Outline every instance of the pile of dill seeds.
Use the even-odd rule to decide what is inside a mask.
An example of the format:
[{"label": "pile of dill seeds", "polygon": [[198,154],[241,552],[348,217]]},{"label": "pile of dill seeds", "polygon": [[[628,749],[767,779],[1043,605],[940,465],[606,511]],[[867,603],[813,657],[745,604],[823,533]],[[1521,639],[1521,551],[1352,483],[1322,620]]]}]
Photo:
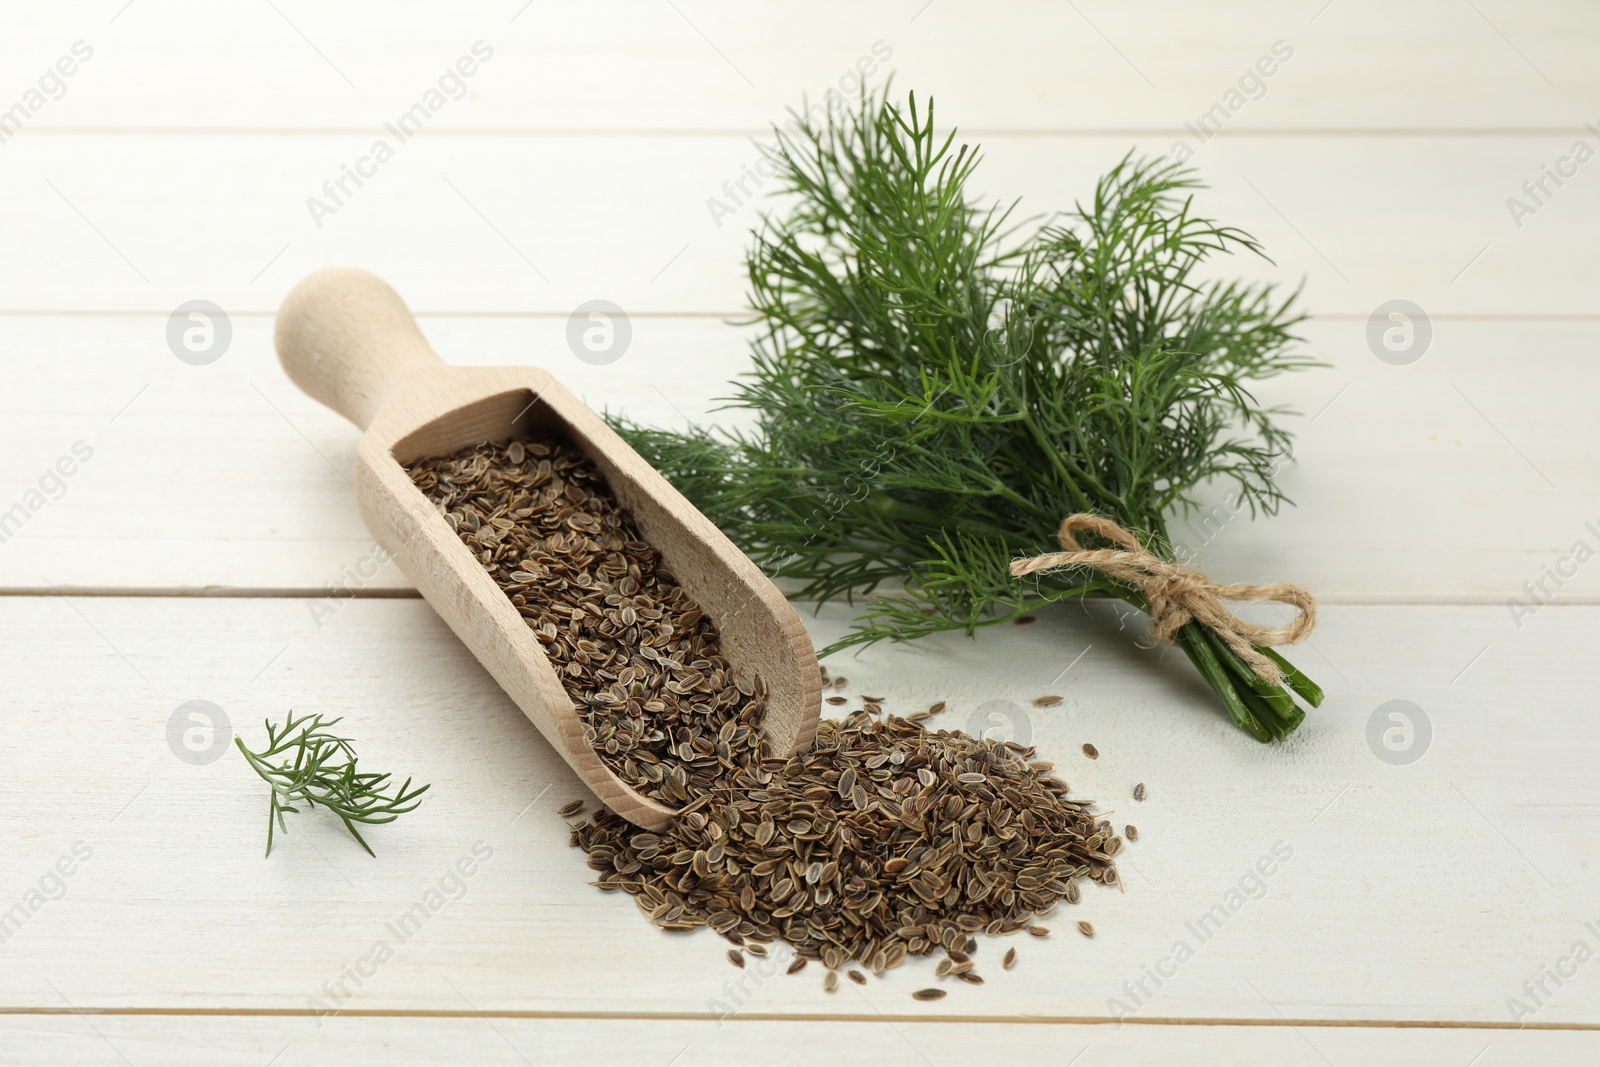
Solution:
[{"label": "pile of dill seeds", "polygon": [[[675,582],[609,491],[598,468],[577,450],[556,440],[520,438],[421,461],[407,469],[415,485],[433,501],[539,637],[583,718],[589,739],[609,766],[635,789],[680,811],[668,829],[649,833],[603,809],[571,830],[603,889],[626,891],[658,926],[675,931],[708,925],[733,944],[728,958],[737,965],[776,941],[794,948],[791,974],[817,960],[826,990],[836,989],[841,971],[855,982],[896,967],[910,958],[940,954],[935,975],[978,985],[975,934],[1050,933],[1039,921],[1061,901],[1078,902],[1081,878],[1116,885],[1114,858],[1123,842],[1029,747],[923,726],[943,705],[904,717],[886,713],[873,698],[841,721],[823,720],[812,750],[785,760],[771,758],[762,736],[765,693],[759,680],[740,677],[720,654],[715,628]],[[946,990],[932,986],[912,994],[923,1001],[943,997]],[[1000,964],[1009,969],[1017,957],[1011,948]]]},{"label": "pile of dill seeds", "polygon": [[599,469],[577,449],[557,440],[518,438],[505,443],[471,446],[450,456],[420,460],[406,469],[413,482],[438,508],[537,635],[582,718],[589,742],[612,770],[639,793],[675,808],[719,785],[735,767],[759,759],[766,694],[759,681],[736,673],[721,655],[713,625],[663,567],[659,554],[640,537],[628,512],[612,496]]},{"label": "pile of dill seeds", "polygon": [[[922,726],[930,711],[903,718],[863,708],[841,721],[822,721],[813,749],[786,760],[766,759],[734,771],[723,790],[701,799],[663,832],[646,832],[605,810],[572,830],[572,842],[586,851],[601,888],[626,890],[659,927],[677,930],[709,925],[736,946],[784,941],[796,951],[791,973],[815,959],[825,967],[824,988],[836,989],[839,970],[852,962],[878,974],[913,957],[943,952],[935,973],[980,985],[974,966],[975,934],[1050,933],[1035,921],[1062,900],[1078,902],[1081,877],[1115,885],[1114,856],[1123,844],[1106,821],[1097,821],[1030,748]],[[933,988],[913,995],[933,1000],[944,992]]]}]

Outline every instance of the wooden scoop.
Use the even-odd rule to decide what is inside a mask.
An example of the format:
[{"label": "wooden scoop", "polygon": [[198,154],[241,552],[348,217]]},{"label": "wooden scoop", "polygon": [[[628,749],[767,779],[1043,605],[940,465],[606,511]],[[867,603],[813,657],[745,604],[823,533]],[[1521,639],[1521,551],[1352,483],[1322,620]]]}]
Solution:
[{"label": "wooden scoop", "polygon": [[616,814],[654,830],[671,821],[673,809],[641,795],[617,777],[588,743],[583,725],[542,645],[509,599],[402,468],[410,462],[525,433],[558,437],[576,446],[599,466],[611,490],[683,588],[717,627],[723,654],[735,668],[758,674],[769,690],[764,729],[774,755],[786,756],[811,745],[818,724],[821,684],[813,646],[796,612],[760,570],[605,423],[548,374],[534,367],[458,367],[445,365],[428,345],[399,295],[377,276],[352,268],[331,268],[307,277],[287,296],[276,319],[276,348],[286,373],[303,390],[365,430],[356,453],[354,476],[357,505],[368,529],[444,620],[597,796]]}]

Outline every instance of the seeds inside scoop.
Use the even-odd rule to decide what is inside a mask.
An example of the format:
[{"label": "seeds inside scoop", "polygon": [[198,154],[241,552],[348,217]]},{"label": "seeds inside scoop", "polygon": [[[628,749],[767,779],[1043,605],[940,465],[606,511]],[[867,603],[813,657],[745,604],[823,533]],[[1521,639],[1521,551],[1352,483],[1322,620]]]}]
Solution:
[{"label": "seeds inside scoop", "polygon": [[610,769],[641,794],[674,808],[707,794],[719,780],[725,763],[759,761],[767,692],[759,680],[738,676],[722,654],[713,624],[666,570],[660,556],[641,536],[630,513],[615,500],[597,466],[575,448],[553,439],[519,438],[507,443],[472,446],[449,456],[421,460],[407,468],[413,483],[433,502],[533,630],[579,712],[589,742]]}]

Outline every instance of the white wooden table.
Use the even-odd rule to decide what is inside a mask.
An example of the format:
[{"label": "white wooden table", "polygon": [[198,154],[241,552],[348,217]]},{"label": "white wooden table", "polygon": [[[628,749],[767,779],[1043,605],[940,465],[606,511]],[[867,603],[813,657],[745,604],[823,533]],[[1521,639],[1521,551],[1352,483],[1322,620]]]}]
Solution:
[{"label": "white wooden table", "polygon": [[[941,1065],[1012,1059],[1046,1063],[1518,1064],[1595,1062],[1600,1053],[1600,719],[1600,607],[1596,255],[1600,162],[1570,160],[1576,141],[1600,150],[1600,11],[1578,2],[1308,0],[1228,3],[725,2],[362,4],[108,0],[14,12],[0,36],[0,108],[21,104],[0,144],[0,350],[3,354],[0,595],[0,1063],[726,1063],[814,1061]],[[346,484],[356,434],[288,384],[271,353],[271,313],[295,279],[334,262],[369,266],[399,287],[448,361],[541,363],[595,404],[670,425],[707,417],[743,365],[741,249],[757,206],[729,199],[767,122],[889,52],[886,68],[985,146],[981,186],[1041,210],[1066,204],[1130,146],[1162,153],[1185,139],[1210,186],[1200,206],[1259,235],[1277,262],[1240,271],[1305,284],[1309,343],[1331,366],[1272,386],[1271,396],[1300,408],[1298,462],[1283,478],[1298,507],[1270,521],[1220,521],[1189,539],[1219,579],[1295,579],[1326,593],[1324,623],[1297,659],[1328,688],[1328,701],[1284,747],[1257,747],[1226,723],[1181,658],[1138,647],[1108,611],[1060,611],[1033,627],[870,652],[830,665],[901,712],[946,698],[960,726],[988,702],[1066,696],[1021,724],[1078,788],[1141,827],[1122,864],[1126,892],[1089,891],[1080,912],[1100,933],[1025,942],[1018,968],[933,1005],[912,1001],[918,967],[828,997],[817,980],[733,971],[712,934],[669,936],[646,925],[628,899],[596,891],[554,808],[581,795],[571,774],[392,567],[326,614],[324,596],[372,552]],[[264,790],[225,742],[291,710],[343,715],[365,758],[434,784],[421,810],[373,834],[371,859],[325,820],[303,816],[263,860]],[[606,367],[578,361],[565,342],[568,314],[589,299],[615,301],[632,319],[629,351]],[[168,316],[193,299],[224,309],[232,340],[214,363],[181,362],[167,343]],[[1369,315],[1397,298],[1421,307],[1432,332],[1422,359],[1385,363],[1367,343]],[[220,708],[214,762],[168,739],[176,709],[194,699]],[[479,56],[404,144],[386,130],[481,41]],[[1431,725],[1400,753],[1368,740],[1394,700]],[[443,882],[447,901],[403,943],[385,926]],[[317,220],[306,204],[349,165],[370,173]],[[1226,94],[1277,44],[1278,61],[1231,113]],[[1221,133],[1200,145],[1188,127],[1222,101]],[[809,621],[820,644],[849,625],[830,607]],[[472,849],[493,853],[465,880],[444,877]],[[359,163],[379,136],[399,145],[384,163]]]}]

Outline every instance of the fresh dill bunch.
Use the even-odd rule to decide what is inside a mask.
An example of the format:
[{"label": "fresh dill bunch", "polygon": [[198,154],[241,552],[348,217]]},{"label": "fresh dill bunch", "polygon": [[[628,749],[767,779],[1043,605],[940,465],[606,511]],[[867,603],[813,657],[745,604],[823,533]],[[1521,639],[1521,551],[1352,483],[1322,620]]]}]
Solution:
[{"label": "fresh dill bunch", "polygon": [[[1045,220],[1013,221],[1015,205],[984,204],[967,191],[979,153],[935,129],[932,103],[891,104],[886,91],[865,96],[859,110],[815,119],[798,111],[769,151],[784,209],[763,218],[747,258],[755,368],[739,380],[730,405],[754,412],[753,430],[665,432],[613,419],[628,441],[770,574],[799,582],[799,598],[867,598],[854,631],[827,650],[997,624],[1064,600],[1112,596],[1147,610],[1139,589],[1081,567],[1017,580],[1008,571],[1012,559],[1050,551],[1064,516],[1082,511],[1112,519],[1160,557],[1173,560],[1167,518],[1195,505],[1194,489],[1204,483],[1229,482],[1240,507],[1271,515],[1285,500],[1273,476],[1291,450],[1280,409],[1261,406],[1248,383],[1317,364],[1297,351],[1295,294],[1203,276],[1209,261],[1235,253],[1265,255],[1251,236],[1192,213],[1193,172],[1173,162],[1126,157],[1099,180],[1089,201]],[[1285,738],[1305,716],[1287,690],[1316,705],[1321,691],[1274,652],[1264,651],[1284,668],[1285,686],[1264,683],[1211,630],[1191,621],[1175,635],[1240,726],[1262,741]]]},{"label": "fresh dill bunch", "polygon": [[355,840],[371,855],[376,855],[353,824],[384,824],[417,807],[428,785],[412,789],[410,778],[388,795],[383,792],[391,775],[357,771],[357,758],[351,740],[329,732],[341,719],[324,720],[321,715],[295,717],[291,711],[286,725],[279,727],[266,720],[267,747],[257,754],[246,747],[241,737],[235,742],[251,767],[271,787],[266,855],[270,856],[275,827],[286,832],[284,815],[300,811],[294,804],[301,802],[313,809],[320,805],[335,813]]}]

